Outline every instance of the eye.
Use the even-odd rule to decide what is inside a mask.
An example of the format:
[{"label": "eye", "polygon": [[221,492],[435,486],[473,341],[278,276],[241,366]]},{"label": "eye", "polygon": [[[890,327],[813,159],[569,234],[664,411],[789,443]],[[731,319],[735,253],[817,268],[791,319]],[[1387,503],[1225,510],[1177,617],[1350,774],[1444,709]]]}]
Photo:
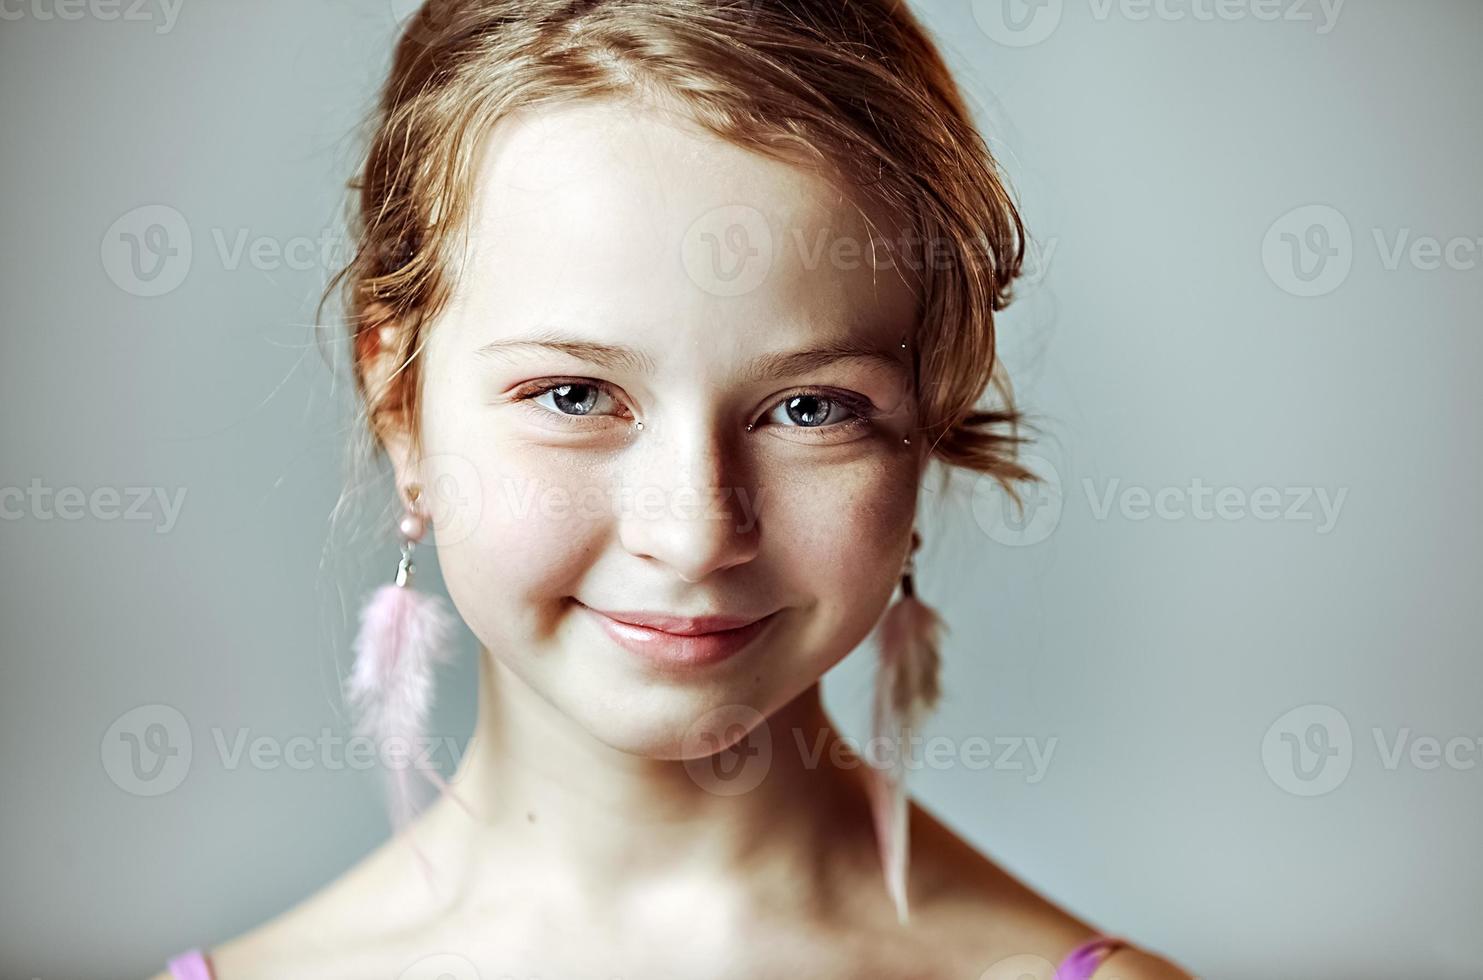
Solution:
[{"label": "eye", "polygon": [[871,405],[862,398],[837,392],[812,390],[795,393],[783,399],[764,418],[764,422],[788,429],[826,430],[829,436],[851,432],[870,425],[870,419],[874,414]]},{"label": "eye", "polygon": [[[541,411],[566,418],[579,419],[592,416],[604,416],[623,413],[622,404],[607,386],[596,382],[579,380],[548,381],[536,383],[516,392],[514,397],[517,401],[539,406]],[[618,407],[619,412],[604,410],[610,403]]]}]

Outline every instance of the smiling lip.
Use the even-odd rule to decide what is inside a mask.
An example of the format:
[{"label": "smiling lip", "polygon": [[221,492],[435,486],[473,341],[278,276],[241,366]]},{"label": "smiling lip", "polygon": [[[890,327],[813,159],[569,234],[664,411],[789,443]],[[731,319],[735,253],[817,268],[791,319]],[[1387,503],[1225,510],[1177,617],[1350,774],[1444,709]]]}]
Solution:
[{"label": "smiling lip", "polygon": [[776,612],[755,620],[730,616],[676,617],[661,614],[631,611],[602,611],[582,604],[609,636],[622,647],[646,659],[663,665],[688,667],[716,663],[739,652],[756,638],[775,618]]}]

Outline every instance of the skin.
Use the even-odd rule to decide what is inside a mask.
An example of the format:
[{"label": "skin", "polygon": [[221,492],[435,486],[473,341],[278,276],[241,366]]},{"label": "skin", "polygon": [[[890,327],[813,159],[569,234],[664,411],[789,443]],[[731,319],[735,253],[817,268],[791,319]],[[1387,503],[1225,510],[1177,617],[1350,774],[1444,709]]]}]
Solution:
[{"label": "skin", "polygon": [[[490,134],[480,158],[467,261],[423,351],[422,454],[403,428],[382,430],[400,485],[422,484],[436,558],[459,614],[480,643],[479,722],[452,784],[477,817],[441,798],[415,821],[413,834],[444,879],[434,892],[406,847],[392,841],[297,907],[211,951],[220,977],[762,977],[1048,977],[1063,954],[1097,931],[1024,887],[918,806],[912,805],[911,923],[900,926],[883,884],[859,759],[839,737],[820,702],[820,678],[864,639],[889,602],[908,551],[923,463],[919,438],[905,445],[915,409],[905,358],[919,299],[911,283],[867,247],[871,237],[901,234],[889,215],[860,205],[821,176],[732,147],[663,109],[584,104],[509,118]],[[605,609],[777,616],[755,643],[728,660],[700,668],[660,670],[613,643],[578,602]],[[767,233],[776,246],[766,270],[709,262],[708,230],[735,244],[716,208],[753,207],[750,245]],[[479,349],[542,333],[637,349],[651,364],[620,366],[538,347]],[[788,372],[749,376],[755,358],[837,344],[878,351]],[[1185,977],[1169,963],[1133,948],[1108,958],[1096,977]],[[856,263],[809,255],[819,232],[864,244]],[[873,416],[861,422],[849,406],[787,401],[811,390],[860,400]],[[748,766],[746,792],[714,776],[710,755]],[[642,488],[651,506],[619,505],[616,491]],[[529,389],[566,382],[581,385],[563,398]],[[725,488],[702,509],[686,492]]]}]

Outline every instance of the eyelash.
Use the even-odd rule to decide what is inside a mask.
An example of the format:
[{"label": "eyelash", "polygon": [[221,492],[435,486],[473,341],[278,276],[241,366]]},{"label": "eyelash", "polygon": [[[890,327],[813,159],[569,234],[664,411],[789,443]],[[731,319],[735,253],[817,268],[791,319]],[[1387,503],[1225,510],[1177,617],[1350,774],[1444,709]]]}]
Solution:
[{"label": "eyelash", "polygon": [[[831,435],[849,433],[871,425],[878,414],[871,403],[862,397],[831,389],[805,388],[790,393],[773,404],[764,415],[770,416],[781,406],[794,398],[809,397],[826,400],[849,411],[852,417],[842,422],[816,426],[786,425],[782,427],[804,431],[823,431]],[[523,404],[567,386],[590,387],[619,400],[614,389],[605,383],[584,379],[555,379],[533,383],[517,390],[512,396],[514,400]],[[573,415],[532,404],[531,410],[562,420],[564,424],[580,425],[587,419],[607,417],[598,415],[586,416]]]}]

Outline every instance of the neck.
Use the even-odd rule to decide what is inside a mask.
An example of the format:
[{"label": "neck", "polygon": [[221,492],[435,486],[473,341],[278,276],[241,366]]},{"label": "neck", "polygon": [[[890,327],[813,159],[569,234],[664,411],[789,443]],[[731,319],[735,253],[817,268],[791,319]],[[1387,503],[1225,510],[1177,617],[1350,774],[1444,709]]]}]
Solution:
[{"label": "neck", "polygon": [[760,757],[747,754],[755,739],[727,751],[715,763],[649,758],[614,749],[575,724],[481,648],[478,718],[472,739],[451,782],[455,792],[477,815],[471,816],[453,801],[441,800],[428,815],[437,848],[473,880],[506,881],[517,866],[583,911],[641,907],[666,897],[677,905],[704,899],[708,908],[730,908],[741,916],[759,909],[794,915],[841,907],[863,878],[881,882],[866,790],[867,766],[839,737],[824,709],[817,682],[765,722],[771,749]]}]

